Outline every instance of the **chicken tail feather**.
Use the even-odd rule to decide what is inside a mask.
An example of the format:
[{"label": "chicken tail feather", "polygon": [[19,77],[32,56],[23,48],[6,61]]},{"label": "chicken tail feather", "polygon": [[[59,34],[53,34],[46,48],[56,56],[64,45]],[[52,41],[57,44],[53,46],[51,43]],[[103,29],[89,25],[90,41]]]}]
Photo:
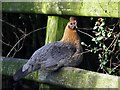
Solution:
[{"label": "chicken tail feather", "polygon": [[17,81],[29,74],[28,69],[23,72],[21,67],[15,74],[13,77],[14,81]]}]

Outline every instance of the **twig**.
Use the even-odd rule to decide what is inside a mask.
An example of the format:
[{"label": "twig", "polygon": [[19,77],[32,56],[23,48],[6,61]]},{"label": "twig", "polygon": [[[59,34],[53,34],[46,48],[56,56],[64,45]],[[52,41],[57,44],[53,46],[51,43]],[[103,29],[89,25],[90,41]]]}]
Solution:
[{"label": "twig", "polygon": [[78,29],[90,31],[92,30],[93,32],[93,28],[76,28]]},{"label": "twig", "polygon": [[18,28],[14,25],[1,19],[0,20],[0,21],[5,23],[10,26],[17,29],[23,34],[26,32],[23,31],[19,28]]},{"label": "twig", "polygon": [[100,70],[100,65],[99,68],[98,67],[97,72]]},{"label": "twig", "polygon": [[117,54],[116,59],[118,59],[119,60],[118,64],[120,61],[119,56],[120,53],[118,53],[118,56]]},{"label": "twig", "polygon": [[22,48],[24,44],[25,39],[24,37],[21,47],[16,51],[20,51]]},{"label": "twig", "polygon": [[107,49],[108,51],[110,47],[112,47],[116,39],[115,37],[114,39],[111,43]]},{"label": "twig", "polygon": [[112,69],[114,70],[120,66],[120,64],[117,65],[117,66]]},{"label": "twig", "polygon": [[112,62],[112,58],[111,56],[110,61],[109,67],[111,68]]},{"label": "twig", "polygon": [[91,35],[82,31],[78,29],[79,32],[84,34],[92,38],[92,39],[95,38]]},{"label": "twig", "polygon": [[103,67],[103,74],[105,71],[105,74],[109,74],[108,73]]},{"label": "twig", "polygon": [[27,34],[23,34],[25,35],[20,39],[18,41],[12,48],[9,52],[6,57],[8,57],[13,50],[19,43],[19,42],[29,35],[35,32],[46,28],[47,27],[42,27],[44,28],[40,28],[33,31]]},{"label": "twig", "polygon": [[[91,52],[91,50],[88,50],[81,53],[82,54],[83,54]],[[95,51],[99,51],[103,49],[101,48],[100,48]]]},{"label": "twig", "polygon": [[116,43],[119,37],[120,36],[120,33],[118,33],[119,36],[115,36],[117,37],[115,38],[114,39],[111,43],[107,49],[108,50],[110,50],[108,49],[114,45],[114,43]]},{"label": "twig", "polygon": [[13,47],[13,46],[1,40],[0,41],[0,42],[7,46],[12,47]]}]

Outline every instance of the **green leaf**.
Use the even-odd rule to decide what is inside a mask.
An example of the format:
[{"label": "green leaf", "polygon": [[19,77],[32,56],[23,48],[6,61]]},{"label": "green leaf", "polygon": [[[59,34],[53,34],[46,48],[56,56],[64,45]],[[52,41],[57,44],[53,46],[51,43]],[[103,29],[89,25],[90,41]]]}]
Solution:
[{"label": "green leaf", "polygon": [[113,68],[107,68],[108,73],[111,74],[113,72],[115,72],[115,69]]},{"label": "green leaf", "polygon": [[105,37],[101,36],[99,37],[97,37],[98,42],[99,41],[103,39]]},{"label": "green leaf", "polygon": [[101,34],[101,32],[99,32],[95,34],[97,36]]},{"label": "green leaf", "polygon": [[103,45],[103,49],[106,49],[106,47],[107,46]]},{"label": "green leaf", "polygon": [[101,32],[104,28],[100,26],[99,27],[99,28]]},{"label": "green leaf", "polygon": [[102,58],[101,54],[98,54],[99,59]]},{"label": "green leaf", "polygon": [[81,42],[81,45],[85,45],[85,43],[83,42]]},{"label": "green leaf", "polygon": [[93,38],[92,41],[96,41],[96,38]]},{"label": "green leaf", "polygon": [[99,65],[102,70],[104,66],[101,64]]},{"label": "green leaf", "polygon": [[112,34],[112,32],[110,32],[108,33],[107,34],[108,39]]},{"label": "green leaf", "polygon": [[105,31],[103,29],[102,34],[102,36],[106,37],[105,36]]},{"label": "green leaf", "polygon": [[94,26],[93,30],[97,29],[98,27],[99,26]]},{"label": "green leaf", "polygon": [[101,27],[105,25],[105,22],[102,22],[101,26],[100,24]]},{"label": "green leaf", "polygon": [[105,60],[104,61],[103,60],[101,64],[104,65],[108,62]]},{"label": "green leaf", "polygon": [[118,40],[118,45],[120,48],[120,40]]}]

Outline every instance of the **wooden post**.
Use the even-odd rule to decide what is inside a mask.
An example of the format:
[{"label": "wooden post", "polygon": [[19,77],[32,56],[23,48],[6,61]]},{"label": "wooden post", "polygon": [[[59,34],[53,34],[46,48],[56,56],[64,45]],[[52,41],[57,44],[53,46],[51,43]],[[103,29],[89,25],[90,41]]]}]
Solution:
[{"label": "wooden post", "polygon": [[48,16],[47,28],[46,35],[46,41],[45,42],[46,44],[49,43],[57,41],[61,39],[63,35],[64,29],[68,21],[68,20],[61,17],[55,16]]}]

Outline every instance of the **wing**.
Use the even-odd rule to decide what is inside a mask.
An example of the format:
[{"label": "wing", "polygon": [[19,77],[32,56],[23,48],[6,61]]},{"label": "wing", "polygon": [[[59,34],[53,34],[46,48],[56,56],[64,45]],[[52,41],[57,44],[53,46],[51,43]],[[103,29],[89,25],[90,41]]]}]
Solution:
[{"label": "wing", "polygon": [[44,46],[36,51],[35,52],[30,59],[26,65],[24,65],[23,70],[24,71],[25,71],[27,66],[27,69],[29,65],[31,68],[29,68],[30,72],[32,70],[40,69],[39,68],[45,69],[49,68],[50,69],[56,68],[57,65],[60,64],[58,65],[65,63],[65,59],[66,60],[70,59],[72,55],[76,52],[76,49],[73,45],[64,43],[62,42],[58,42],[54,43],[51,43]]},{"label": "wing", "polygon": [[51,69],[55,69],[55,70],[63,65],[64,65],[64,64],[67,60],[71,59],[71,58],[76,51],[76,49],[73,45],[64,43],[62,42],[58,42],[54,44],[47,56],[48,56],[47,59],[48,60],[43,61],[41,65],[43,66],[41,67],[47,68],[51,70]]}]

